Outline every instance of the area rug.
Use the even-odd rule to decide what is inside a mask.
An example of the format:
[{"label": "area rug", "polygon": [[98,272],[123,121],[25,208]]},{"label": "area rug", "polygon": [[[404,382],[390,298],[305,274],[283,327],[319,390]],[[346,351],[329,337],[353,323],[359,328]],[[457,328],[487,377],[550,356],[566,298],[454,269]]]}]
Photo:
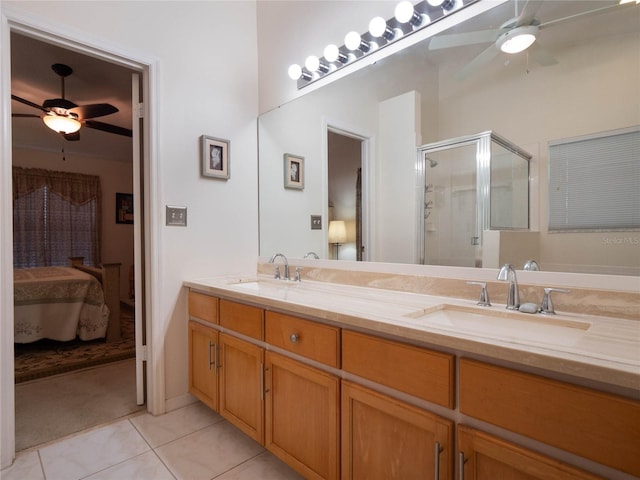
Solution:
[{"label": "area rug", "polygon": [[76,340],[65,342],[59,342],[45,339],[27,344],[15,344],[15,384],[39,378],[135,357],[135,333],[134,312],[132,307],[122,303],[120,316],[121,326],[121,340],[107,343],[103,340],[84,341]]}]

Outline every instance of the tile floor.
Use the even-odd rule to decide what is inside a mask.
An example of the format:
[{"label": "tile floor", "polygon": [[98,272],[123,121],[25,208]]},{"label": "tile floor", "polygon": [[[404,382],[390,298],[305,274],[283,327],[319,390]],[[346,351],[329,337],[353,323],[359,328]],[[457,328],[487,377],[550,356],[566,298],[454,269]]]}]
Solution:
[{"label": "tile floor", "polygon": [[88,430],[32,450],[19,453],[13,465],[0,472],[0,480],[72,480],[76,479],[105,480],[182,480],[253,480],[262,479],[285,480],[302,478],[282,462],[207,407],[198,402],[157,417],[145,413],[116,421],[108,425]]}]

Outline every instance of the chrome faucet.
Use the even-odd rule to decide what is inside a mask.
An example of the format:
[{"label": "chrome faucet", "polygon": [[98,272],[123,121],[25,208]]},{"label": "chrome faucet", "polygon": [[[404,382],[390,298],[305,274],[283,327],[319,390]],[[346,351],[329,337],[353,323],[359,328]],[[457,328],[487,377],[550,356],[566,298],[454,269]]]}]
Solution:
[{"label": "chrome faucet", "polygon": [[528,260],[524,265],[523,270],[532,271],[540,271],[540,269],[539,264],[535,261],[537,260]]},{"label": "chrome faucet", "polygon": [[552,288],[544,288],[544,295],[539,309],[539,313],[547,315],[554,315],[555,311],[551,296],[552,292],[569,293],[571,292],[566,289]]},{"label": "chrome faucet", "polygon": [[[283,280],[289,280],[289,268],[288,261],[285,255],[281,253],[276,253],[270,258],[269,263],[275,263],[276,258],[281,257],[284,262],[284,275]],[[275,267],[274,278],[280,279],[280,271],[277,265]]]},{"label": "chrome faucet", "polygon": [[507,302],[506,308],[510,310],[518,310],[520,305],[519,300],[518,286],[516,276],[516,272],[511,264],[505,264],[501,269],[497,277],[497,280],[504,281],[508,281],[509,283],[508,287]]},{"label": "chrome faucet", "polygon": [[310,251],[306,253],[303,258],[306,259],[310,257],[315,259],[319,259],[319,257],[315,252],[311,251]]}]

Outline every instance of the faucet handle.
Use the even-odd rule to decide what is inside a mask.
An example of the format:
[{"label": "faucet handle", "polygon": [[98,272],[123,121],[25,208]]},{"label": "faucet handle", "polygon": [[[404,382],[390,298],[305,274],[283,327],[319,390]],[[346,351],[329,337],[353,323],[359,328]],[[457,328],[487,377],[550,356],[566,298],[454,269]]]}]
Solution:
[{"label": "faucet handle", "polygon": [[294,279],[292,279],[296,282],[301,282],[301,274],[299,273],[303,270],[300,267],[296,267],[295,270],[294,275]]},{"label": "faucet handle", "polygon": [[480,296],[477,305],[484,306],[491,306],[491,305],[488,292],[486,286],[486,282],[484,282],[468,281],[467,284],[478,285],[482,286],[481,287]]},{"label": "faucet handle", "polygon": [[556,313],[555,312],[551,296],[552,292],[570,293],[570,290],[555,288],[544,288],[544,294],[543,299],[540,306],[539,313],[544,314],[552,315]]},{"label": "faucet handle", "polygon": [[274,272],[274,279],[280,279],[281,277],[280,268],[279,270],[279,265],[275,265]]}]

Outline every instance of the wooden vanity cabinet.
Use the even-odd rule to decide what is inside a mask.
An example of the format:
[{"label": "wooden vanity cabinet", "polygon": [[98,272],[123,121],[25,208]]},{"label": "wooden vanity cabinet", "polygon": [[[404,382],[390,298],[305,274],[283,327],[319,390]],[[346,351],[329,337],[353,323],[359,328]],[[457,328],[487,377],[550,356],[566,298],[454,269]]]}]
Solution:
[{"label": "wooden vanity cabinet", "polygon": [[458,478],[468,480],[494,480],[498,479],[521,480],[597,480],[601,478],[559,461],[478,430],[460,424],[457,431],[458,455]]},{"label": "wooden vanity cabinet", "polygon": [[189,354],[189,392],[213,410],[218,412],[218,383],[217,350],[219,335],[218,331],[194,321],[189,321],[188,326]]},{"label": "wooden vanity cabinet", "polygon": [[462,358],[460,362],[459,400],[461,413],[478,419],[624,472],[640,477],[640,456],[637,451],[640,444],[640,402],[629,398],[621,397],[547,378],[473,360]]},{"label": "wooden vanity cabinet", "polygon": [[343,379],[342,386],[341,424],[342,480],[397,480],[430,478],[441,480],[453,478],[453,422],[418,408]]},{"label": "wooden vanity cabinet", "polygon": [[301,474],[307,479],[338,479],[339,472],[339,380],[336,376],[268,350],[265,354],[265,377],[266,381],[265,398],[265,447]]},{"label": "wooden vanity cabinet", "polygon": [[454,384],[455,359],[453,355],[434,351],[370,335],[347,330],[342,331],[342,369],[359,376],[394,389],[448,408],[454,408]]},{"label": "wooden vanity cabinet", "polygon": [[220,352],[219,365],[219,410],[220,414],[253,439],[263,445],[264,441],[264,369],[264,349],[258,346],[221,332],[219,336]]}]

